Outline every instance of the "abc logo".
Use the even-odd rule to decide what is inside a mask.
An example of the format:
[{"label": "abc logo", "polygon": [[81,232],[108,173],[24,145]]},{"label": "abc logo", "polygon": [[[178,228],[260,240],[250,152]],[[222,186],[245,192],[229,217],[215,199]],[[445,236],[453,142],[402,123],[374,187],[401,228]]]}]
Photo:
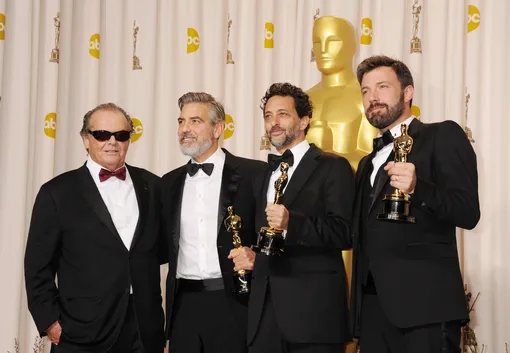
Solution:
[{"label": "abc logo", "polygon": [[132,118],[132,120],[134,128],[134,132],[131,137],[131,142],[133,143],[137,141],[143,134],[143,126],[140,120],[136,118]]},{"label": "abc logo", "polygon": [[372,20],[369,18],[363,18],[361,24],[361,34],[360,43],[366,45],[370,45],[372,42],[372,35],[373,31],[372,24]]},{"label": "abc logo", "polygon": [[264,39],[264,48],[274,48],[274,24],[270,22],[266,22],[265,24]]},{"label": "abc logo", "polygon": [[188,28],[188,30],[187,35],[188,33],[187,42],[187,53],[189,53],[196,52],[199,48],[200,44],[200,40],[199,33],[193,28]]},{"label": "abc logo", "polygon": [[412,115],[413,115],[417,118],[419,119],[421,115],[421,112],[419,107],[415,105],[412,105],[411,110]]},{"label": "abc logo", "polygon": [[475,6],[473,5],[469,5],[468,8],[468,32],[470,32],[478,28],[480,23],[480,13],[479,9]]},{"label": "abc logo", "polygon": [[226,125],[224,133],[224,138],[225,140],[230,138],[233,136],[234,132],[234,121],[231,115],[227,114],[226,113],[225,121]]},{"label": "abc logo", "polygon": [[0,40],[4,40],[5,38],[5,15],[2,13],[0,13]]},{"label": "abc logo", "polygon": [[44,131],[45,135],[51,138],[55,138],[56,134],[56,114],[55,112],[51,112],[46,115],[44,122]]},{"label": "abc logo", "polygon": [[97,59],[99,59],[100,53],[100,35],[96,33],[97,34],[93,34],[90,38],[89,45],[89,54]]}]

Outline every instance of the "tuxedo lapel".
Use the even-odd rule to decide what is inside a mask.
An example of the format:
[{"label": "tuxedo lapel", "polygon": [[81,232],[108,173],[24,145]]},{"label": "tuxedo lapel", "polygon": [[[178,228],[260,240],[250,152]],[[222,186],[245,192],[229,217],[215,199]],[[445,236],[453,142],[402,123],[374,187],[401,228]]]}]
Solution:
[{"label": "tuxedo lapel", "polygon": [[92,208],[98,217],[107,227],[111,232],[120,242],[123,248],[127,250],[124,245],[117,230],[116,229],[108,210],[94,181],[86,165],[85,165],[77,170],[77,175],[82,195]]},{"label": "tuxedo lapel", "polygon": [[[361,219],[361,211],[363,196],[363,185],[368,181],[366,180],[370,177],[370,173],[372,164],[372,160],[375,155],[375,152],[371,152],[368,156],[360,161],[356,175],[356,196],[354,210],[354,216],[359,219]],[[357,231],[354,232],[357,233]]]},{"label": "tuxedo lapel", "polygon": [[131,244],[130,250],[132,249],[142,233],[144,229],[149,205],[149,189],[147,181],[143,179],[140,170],[135,169],[128,165],[126,165],[133,183],[135,192],[137,199],[139,211],[139,215],[132,243]]},{"label": "tuxedo lapel", "polygon": [[[382,197],[381,193],[385,186],[389,181],[389,176],[387,172],[382,169],[375,181],[373,197],[369,210],[370,212],[377,199]],[[409,126],[408,131],[408,135],[414,138],[418,133],[419,130],[423,124],[419,120],[415,118]],[[389,161],[393,161],[396,155],[393,150],[386,161],[381,168],[383,168]],[[412,154],[412,149],[409,155],[410,157]]]},{"label": "tuxedo lapel", "polygon": [[375,184],[373,188],[374,192],[373,193],[373,197],[369,208],[369,212],[370,212],[375,203],[377,199],[381,197],[380,195],[384,187],[388,182],[389,180],[389,176],[387,172],[383,170],[384,166],[390,161],[394,161],[394,152],[392,151],[385,162],[381,165],[380,170],[376,171],[376,176],[375,181],[374,179]]},{"label": "tuxedo lapel", "polygon": [[225,162],[222,174],[218,212],[218,217],[217,232],[219,236],[221,228],[223,225],[223,221],[226,216],[228,206],[232,206],[236,194],[239,187],[239,183],[241,179],[241,174],[237,170],[238,166],[235,162],[235,157],[226,150],[222,149],[225,153]]},{"label": "tuxedo lapel", "polygon": [[263,226],[268,226],[265,211],[266,206],[268,202],[272,202],[275,200],[267,200],[267,192],[269,187],[273,187],[273,185],[270,186],[269,184],[272,173],[272,169],[268,166],[261,186],[259,189],[261,193],[258,198],[257,206],[257,210],[256,219],[258,225]]},{"label": "tuxedo lapel", "polygon": [[293,174],[291,179],[288,184],[284,192],[283,200],[283,204],[288,209],[306,183],[309,178],[315,170],[318,164],[317,158],[321,155],[321,150],[316,147],[312,144],[301,160],[299,164]]},{"label": "tuxedo lapel", "polygon": [[365,182],[369,172],[373,157],[375,156],[375,152],[371,152],[367,157],[367,158],[362,159],[358,167],[357,175],[356,180],[356,195],[360,195],[360,189],[364,182]]},{"label": "tuxedo lapel", "polygon": [[185,181],[186,179],[186,167],[184,166],[179,170],[179,174],[171,188],[170,205],[173,205],[170,217],[170,224],[173,224],[172,231],[172,235],[174,242],[175,249],[178,249],[179,244],[180,232],[181,219],[182,201]]}]

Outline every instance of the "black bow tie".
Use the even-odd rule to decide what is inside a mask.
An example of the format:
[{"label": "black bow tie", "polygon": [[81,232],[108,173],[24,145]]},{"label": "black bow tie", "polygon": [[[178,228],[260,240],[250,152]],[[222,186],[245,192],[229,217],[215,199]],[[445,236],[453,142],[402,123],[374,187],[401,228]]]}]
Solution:
[{"label": "black bow tie", "polygon": [[186,165],[187,171],[190,176],[194,176],[198,171],[200,169],[201,169],[209,176],[211,175],[214,167],[214,163],[206,163],[202,164],[192,163],[191,162]]},{"label": "black bow tie", "polygon": [[386,130],[381,137],[378,137],[373,140],[373,150],[377,152],[389,144],[393,142],[393,137],[390,131],[391,130]]},{"label": "black bow tie", "polygon": [[279,167],[282,162],[285,162],[289,164],[289,166],[292,166],[294,162],[294,157],[290,149],[287,149],[281,156],[273,154],[269,154],[268,157],[268,162],[272,170],[275,171]]}]

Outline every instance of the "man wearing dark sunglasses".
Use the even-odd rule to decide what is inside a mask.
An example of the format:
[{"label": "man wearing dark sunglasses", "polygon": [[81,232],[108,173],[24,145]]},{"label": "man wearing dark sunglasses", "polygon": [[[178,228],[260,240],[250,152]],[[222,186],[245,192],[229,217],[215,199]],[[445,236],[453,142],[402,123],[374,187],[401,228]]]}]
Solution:
[{"label": "man wearing dark sunglasses", "polygon": [[[225,114],[223,106],[209,94],[200,92],[188,92],[179,99],[178,135],[181,151],[184,155],[191,157],[189,163],[170,172],[162,177],[162,229],[168,245],[169,269],[167,280],[167,333],[169,337],[171,353],[241,353],[247,351],[246,340],[248,294],[234,294],[233,270],[252,270],[255,256],[249,247],[256,241],[254,221],[255,209],[254,183],[261,178],[266,166],[264,162],[237,157],[219,147],[219,140],[225,130]],[[242,225],[240,235],[243,248],[233,250],[233,239],[223,223],[229,215],[228,206],[233,206],[233,212],[241,217]]]},{"label": "man wearing dark sunglasses", "polygon": [[[60,175],[42,186],[35,201],[25,255],[25,277],[29,308],[41,336],[47,335],[52,344],[52,352],[162,353],[164,348],[164,319],[160,289],[160,262],[158,252],[161,248],[159,232],[159,177],[145,170],[124,164],[133,128],[132,119],[123,109],[112,103],[97,106],[85,115],[80,133],[89,158],[81,168]],[[54,284],[57,275],[58,285]]]}]

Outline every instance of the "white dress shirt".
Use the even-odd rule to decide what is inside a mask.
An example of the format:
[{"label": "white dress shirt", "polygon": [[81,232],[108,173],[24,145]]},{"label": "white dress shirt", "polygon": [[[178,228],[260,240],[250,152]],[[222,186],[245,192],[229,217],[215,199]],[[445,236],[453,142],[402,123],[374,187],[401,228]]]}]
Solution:
[{"label": "white dress shirt", "polygon": [[[373,170],[371,175],[370,180],[372,187],[374,184],[375,178],[379,169],[386,161],[393,150],[393,144],[391,143],[382,148],[380,151],[376,152],[376,154],[372,160]],[[395,139],[401,135],[401,125],[405,123],[408,127],[415,117],[416,116],[412,116],[400,124],[390,129],[391,134]],[[382,136],[380,133],[378,137]]]},{"label": "white dress shirt", "polygon": [[[310,146],[306,139],[290,149],[293,155],[294,160],[293,165],[289,167],[288,172],[288,178],[286,186],[282,192],[284,192],[288,185],[295,171],[301,160],[310,147]],[[281,176],[281,172],[279,168],[272,172],[269,182],[267,193],[267,202],[274,202],[275,193],[274,186],[275,181]]]},{"label": "white dress shirt", "polygon": [[[128,169],[126,167],[126,180],[121,180],[116,177],[111,177],[105,181],[101,182],[99,178],[99,173],[102,167],[91,159],[89,155],[86,165],[108,210],[117,231],[128,252],[131,246],[139,216],[139,209],[135,191]],[[130,286],[130,293],[133,293],[132,286]]]},{"label": "white dress shirt", "polygon": [[107,180],[100,182],[99,177],[99,173],[102,167],[89,157],[86,164],[105,204],[109,212],[116,229],[126,248],[130,249],[139,216],[139,209],[135,191],[128,169],[126,167],[126,180],[121,180],[116,177],[111,177]]},{"label": "white dress shirt", "polygon": [[[203,163],[213,163],[214,167],[210,177],[201,169],[192,177],[187,173],[183,191],[180,222],[179,250],[176,273],[176,277],[195,280],[217,278],[222,277],[217,248],[218,224],[218,217],[220,194],[222,177],[225,160],[225,153],[219,147],[218,150]],[[192,159],[190,163],[197,163]]]},{"label": "white dress shirt", "polygon": [[[286,189],[289,184],[293,174],[303,157],[310,147],[310,146],[306,139],[290,149],[293,155],[293,165],[289,167],[288,172],[288,179],[284,189],[282,192],[284,193]],[[282,175],[279,167],[276,170],[272,172],[267,190],[267,202],[274,202],[275,193],[274,186],[275,181]],[[288,230],[284,230],[283,237],[285,238]]]}]

